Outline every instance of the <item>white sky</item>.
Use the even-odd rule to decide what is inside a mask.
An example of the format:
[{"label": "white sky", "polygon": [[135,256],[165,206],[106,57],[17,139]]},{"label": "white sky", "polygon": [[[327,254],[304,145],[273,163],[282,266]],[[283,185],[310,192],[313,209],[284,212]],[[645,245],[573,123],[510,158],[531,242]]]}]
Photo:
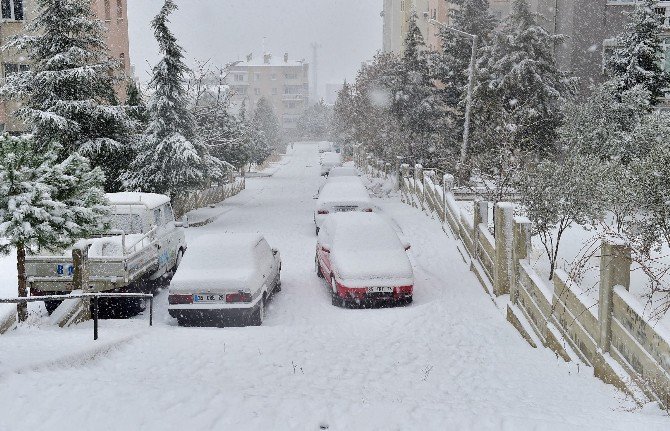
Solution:
[{"label": "white sky", "polygon": [[[276,56],[281,56],[287,51],[292,59],[307,59],[311,64],[312,56],[311,43],[316,42],[322,45],[319,55],[319,79],[320,95],[324,96],[324,87],[327,82],[339,83],[345,79],[352,80],[362,61],[371,58],[382,45],[382,0],[175,0],[180,8],[171,18],[171,27],[185,50],[188,63],[192,64],[194,59],[203,60],[210,59],[218,65],[243,58],[252,51],[257,55],[262,51],[263,37],[267,37],[266,48]],[[128,0],[130,34],[131,60],[141,81],[147,81],[149,68],[158,60],[157,49],[149,23],[162,4],[162,0]]]}]

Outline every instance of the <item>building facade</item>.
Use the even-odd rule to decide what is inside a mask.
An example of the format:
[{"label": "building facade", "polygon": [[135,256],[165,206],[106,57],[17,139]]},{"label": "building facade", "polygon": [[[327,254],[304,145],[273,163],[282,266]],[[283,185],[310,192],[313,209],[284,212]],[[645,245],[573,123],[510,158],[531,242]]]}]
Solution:
[{"label": "building facade", "polygon": [[288,54],[284,54],[283,57],[276,58],[267,53],[259,58],[254,58],[253,54],[249,55],[245,61],[236,64],[229,68],[225,83],[230,87],[232,104],[239,109],[243,103],[248,111],[253,112],[259,100],[264,97],[272,105],[286,136],[292,136],[297,126],[297,121],[308,106],[309,100],[309,64],[303,60],[291,61]]},{"label": "building facade", "polygon": [[[92,10],[97,18],[101,20],[107,29],[106,40],[110,57],[119,61],[120,76],[125,77],[131,77],[131,70],[129,52],[128,22],[127,15],[127,0],[92,0]],[[13,37],[24,32],[26,23],[36,16],[36,5],[34,0],[0,0],[1,9],[0,30],[0,46],[4,45]],[[7,75],[19,71],[29,70],[30,66],[22,52],[13,51],[0,51],[0,80],[4,80]],[[15,107],[13,103],[0,100],[0,131],[19,132],[26,129],[24,125],[11,115]],[[124,100],[126,88],[125,81],[117,83],[116,89],[119,100]]]}]

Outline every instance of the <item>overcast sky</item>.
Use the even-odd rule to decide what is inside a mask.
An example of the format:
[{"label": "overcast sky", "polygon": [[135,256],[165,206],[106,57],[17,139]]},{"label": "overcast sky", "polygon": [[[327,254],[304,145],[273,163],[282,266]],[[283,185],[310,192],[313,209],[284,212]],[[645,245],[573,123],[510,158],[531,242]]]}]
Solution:
[{"label": "overcast sky", "polygon": [[[262,51],[263,37],[267,37],[266,48],[278,57],[287,51],[292,59],[307,59],[311,64],[312,56],[311,43],[316,42],[322,45],[319,55],[319,84],[321,96],[326,82],[338,82],[354,78],[361,62],[372,57],[382,44],[382,0],[175,0],[180,8],[171,18],[173,30],[186,52],[187,61],[210,59],[218,64],[241,59],[252,51],[257,55]],[[128,0],[128,8],[130,32],[131,60],[138,76],[143,82],[148,80],[148,72],[157,59],[157,49],[149,23],[162,4],[162,0]]]}]

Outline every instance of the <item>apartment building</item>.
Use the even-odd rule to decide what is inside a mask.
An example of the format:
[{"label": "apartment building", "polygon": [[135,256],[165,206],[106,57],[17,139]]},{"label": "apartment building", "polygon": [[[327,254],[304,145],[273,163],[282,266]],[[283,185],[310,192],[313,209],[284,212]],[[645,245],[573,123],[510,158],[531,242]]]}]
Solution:
[{"label": "apartment building", "polygon": [[[127,8],[127,0],[92,0],[92,9],[97,18],[103,21],[107,29],[106,38],[110,56],[119,61],[119,68],[122,76],[131,77],[131,71],[129,52],[129,46]],[[36,4],[34,0],[0,0],[1,11],[0,28],[0,45],[4,45],[13,37],[24,32],[26,23],[30,21],[36,14]],[[19,71],[28,70],[30,66],[22,52],[13,51],[0,51],[0,79],[4,79],[9,74]],[[24,125],[11,115],[15,107],[12,103],[0,100],[0,131],[20,132],[25,129]],[[124,82],[119,82],[116,89],[119,99],[124,100],[126,87]]]},{"label": "apartment building", "polygon": [[297,120],[308,106],[309,100],[309,64],[302,60],[290,60],[287,52],[281,57],[274,57],[271,53],[267,53],[256,59],[252,53],[243,61],[237,63],[230,68],[225,83],[230,87],[233,105],[239,108],[244,103],[248,111],[253,111],[259,99],[265,97],[272,105],[286,136],[292,136],[297,126]]},{"label": "apartment building", "polygon": [[[561,34],[565,36],[565,41],[555,47],[555,54],[560,67],[578,77],[583,91],[605,79],[603,67],[604,60],[614,47],[614,39],[624,31],[628,15],[635,8],[636,0],[529,0],[532,12],[536,14],[537,22],[551,34]],[[428,25],[431,18],[450,26],[450,10],[458,7],[447,0],[385,0],[383,13],[384,21],[384,51],[402,53],[402,47],[407,29],[407,21],[412,12],[416,12],[419,25],[430,49],[439,49],[436,27]],[[669,35],[664,39],[665,67],[670,68],[670,1],[659,1],[655,10],[663,19]],[[510,13],[513,0],[489,0],[491,12],[501,20]]]}]

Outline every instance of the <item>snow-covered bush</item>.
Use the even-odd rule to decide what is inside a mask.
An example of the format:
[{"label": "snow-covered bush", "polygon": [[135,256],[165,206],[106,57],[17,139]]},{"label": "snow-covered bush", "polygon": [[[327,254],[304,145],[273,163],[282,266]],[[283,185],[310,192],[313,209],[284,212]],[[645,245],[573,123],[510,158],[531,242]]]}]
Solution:
[{"label": "snow-covered bush", "polygon": [[[43,151],[31,136],[17,137],[0,135],[0,254],[6,254],[16,248],[18,261],[18,296],[27,296],[25,268],[25,255],[40,248],[54,251],[71,246],[76,240],[89,236],[93,232],[101,232],[106,228],[108,210],[103,189],[104,174],[100,168],[91,168],[87,159],[75,152],[59,163],[55,151]],[[26,305],[19,305],[19,315],[22,320],[26,317]]]}]

